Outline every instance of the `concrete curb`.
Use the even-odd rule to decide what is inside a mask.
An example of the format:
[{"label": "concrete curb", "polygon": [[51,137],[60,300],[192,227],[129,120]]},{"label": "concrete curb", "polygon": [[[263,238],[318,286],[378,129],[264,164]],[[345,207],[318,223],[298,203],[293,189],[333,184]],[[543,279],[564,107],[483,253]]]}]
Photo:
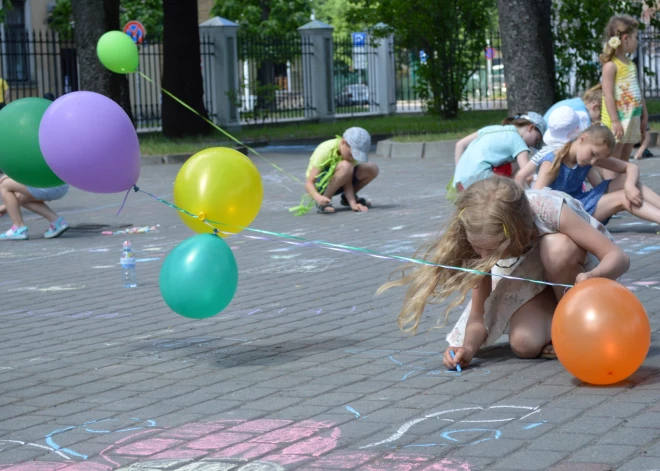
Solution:
[{"label": "concrete curb", "polygon": [[454,150],[457,140],[453,140],[426,142],[413,142],[409,143],[392,141],[387,139],[377,143],[376,155],[380,157],[395,158],[410,158],[429,159],[452,158],[454,154]]}]

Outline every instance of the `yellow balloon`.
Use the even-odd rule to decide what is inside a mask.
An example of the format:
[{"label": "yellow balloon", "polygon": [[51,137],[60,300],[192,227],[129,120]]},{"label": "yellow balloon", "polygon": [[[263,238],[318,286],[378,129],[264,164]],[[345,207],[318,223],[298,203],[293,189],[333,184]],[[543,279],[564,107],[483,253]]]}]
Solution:
[{"label": "yellow balloon", "polygon": [[185,224],[197,233],[212,233],[212,228],[203,222],[203,220],[220,222],[225,224],[213,224],[218,230],[234,233],[241,232],[240,227],[247,227],[257,216],[263,200],[263,187],[260,175],[256,167],[249,158],[237,151],[229,148],[215,147],[200,151],[187,160],[179,171],[174,183],[174,204],[197,216],[197,219],[183,213],[178,213]]}]

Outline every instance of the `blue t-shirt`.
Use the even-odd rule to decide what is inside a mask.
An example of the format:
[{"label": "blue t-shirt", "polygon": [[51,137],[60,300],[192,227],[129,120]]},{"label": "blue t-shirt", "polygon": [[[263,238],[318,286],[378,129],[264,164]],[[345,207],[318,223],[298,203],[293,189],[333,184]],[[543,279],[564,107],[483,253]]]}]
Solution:
[{"label": "blue t-shirt", "polygon": [[483,128],[478,131],[478,137],[472,141],[460,158],[456,167],[453,180],[454,184],[461,183],[465,189],[474,182],[493,176],[493,168],[514,161],[519,154],[530,150],[514,125],[496,125]]},{"label": "blue t-shirt", "polygon": [[585,104],[581,98],[577,97],[578,98],[566,99],[554,104],[545,114],[543,117],[547,127],[550,115],[554,110],[561,106],[567,106],[574,110],[579,116],[582,128],[585,129],[591,125],[591,119],[587,108]]}]

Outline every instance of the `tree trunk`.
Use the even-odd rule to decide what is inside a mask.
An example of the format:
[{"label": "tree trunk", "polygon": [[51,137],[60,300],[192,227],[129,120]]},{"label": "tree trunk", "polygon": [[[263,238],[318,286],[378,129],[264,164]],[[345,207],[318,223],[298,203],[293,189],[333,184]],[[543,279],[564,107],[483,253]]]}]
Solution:
[{"label": "tree trunk", "polygon": [[127,76],[114,73],[105,68],[98,59],[96,51],[97,42],[102,35],[108,31],[119,29],[119,0],[72,0],[72,10],[74,22],[74,37],[77,49],[77,57],[80,70],[79,79],[79,89],[96,92],[109,97],[120,105],[132,120],[132,116]]},{"label": "tree trunk", "polygon": [[543,114],[555,101],[555,68],[552,41],[551,16],[552,0],[498,0],[498,11],[507,95],[509,114],[533,111]]},{"label": "tree trunk", "polygon": [[[204,116],[209,117],[203,102],[203,84],[201,68],[201,58],[198,19],[197,3],[192,1],[170,0],[163,0],[163,46],[164,50],[162,87],[184,102]],[[163,134],[168,137],[194,136],[209,133],[209,124],[164,93],[162,93],[162,112]]]}]

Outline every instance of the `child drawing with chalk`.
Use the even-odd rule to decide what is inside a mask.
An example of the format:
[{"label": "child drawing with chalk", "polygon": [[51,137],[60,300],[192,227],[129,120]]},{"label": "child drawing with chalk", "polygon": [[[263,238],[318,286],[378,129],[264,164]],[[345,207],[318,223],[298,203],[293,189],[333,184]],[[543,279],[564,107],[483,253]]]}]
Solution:
[{"label": "child drawing with chalk", "polygon": [[473,183],[493,175],[500,175],[513,178],[514,170],[512,163],[515,161],[521,169],[528,163],[531,153],[530,148],[540,147],[546,127],[542,116],[532,111],[526,114],[505,118],[501,125],[487,126],[474,133],[469,135],[458,141],[455,147],[455,156],[456,166],[453,178],[447,186],[446,198],[451,201],[455,201],[457,194],[467,188]]},{"label": "child drawing with chalk", "polygon": [[371,143],[371,136],[365,129],[358,127],[351,127],[345,131],[343,135],[323,142],[316,148],[312,155],[307,169],[305,187],[307,193],[303,197],[300,205],[288,210],[296,215],[306,214],[315,203],[318,213],[326,215],[336,213],[331,201],[334,196],[341,195],[340,201],[341,205],[349,207],[356,212],[367,212],[371,206],[371,202],[365,198],[358,196],[358,192],[371,182],[378,176],[379,170],[376,164],[368,161],[368,154]]},{"label": "child drawing with chalk", "polygon": [[[639,169],[636,165],[610,157],[615,145],[615,138],[606,126],[596,124],[586,129],[573,142],[568,142],[559,150],[547,154],[542,158],[534,188],[541,189],[546,187],[564,192],[581,202],[586,211],[601,223],[606,224],[613,215],[621,211],[627,211],[636,216],[651,222],[660,223],[660,196],[639,182]],[[612,180],[602,180],[594,166],[610,170],[617,177]],[[586,191],[582,186],[586,178],[592,185],[592,189]]]},{"label": "child drawing with chalk", "polygon": [[556,358],[551,339],[551,325],[553,313],[566,288],[560,285],[571,285],[596,277],[616,279],[629,269],[629,258],[613,241],[605,227],[585,212],[580,203],[564,193],[551,190],[525,190],[509,178],[494,176],[474,183],[458,195],[455,212],[442,235],[425,252],[424,259],[434,265],[414,264],[405,268],[401,279],[388,282],[379,289],[379,293],[396,286],[408,286],[398,321],[401,330],[413,332],[417,330],[427,304],[445,302],[456,293],[446,310],[446,316],[471,293],[471,299],[454,327],[447,336],[448,345],[443,361],[448,368],[467,367],[480,348],[495,343],[503,334],[508,333],[510,346],[516,356],[523,358]]}]

